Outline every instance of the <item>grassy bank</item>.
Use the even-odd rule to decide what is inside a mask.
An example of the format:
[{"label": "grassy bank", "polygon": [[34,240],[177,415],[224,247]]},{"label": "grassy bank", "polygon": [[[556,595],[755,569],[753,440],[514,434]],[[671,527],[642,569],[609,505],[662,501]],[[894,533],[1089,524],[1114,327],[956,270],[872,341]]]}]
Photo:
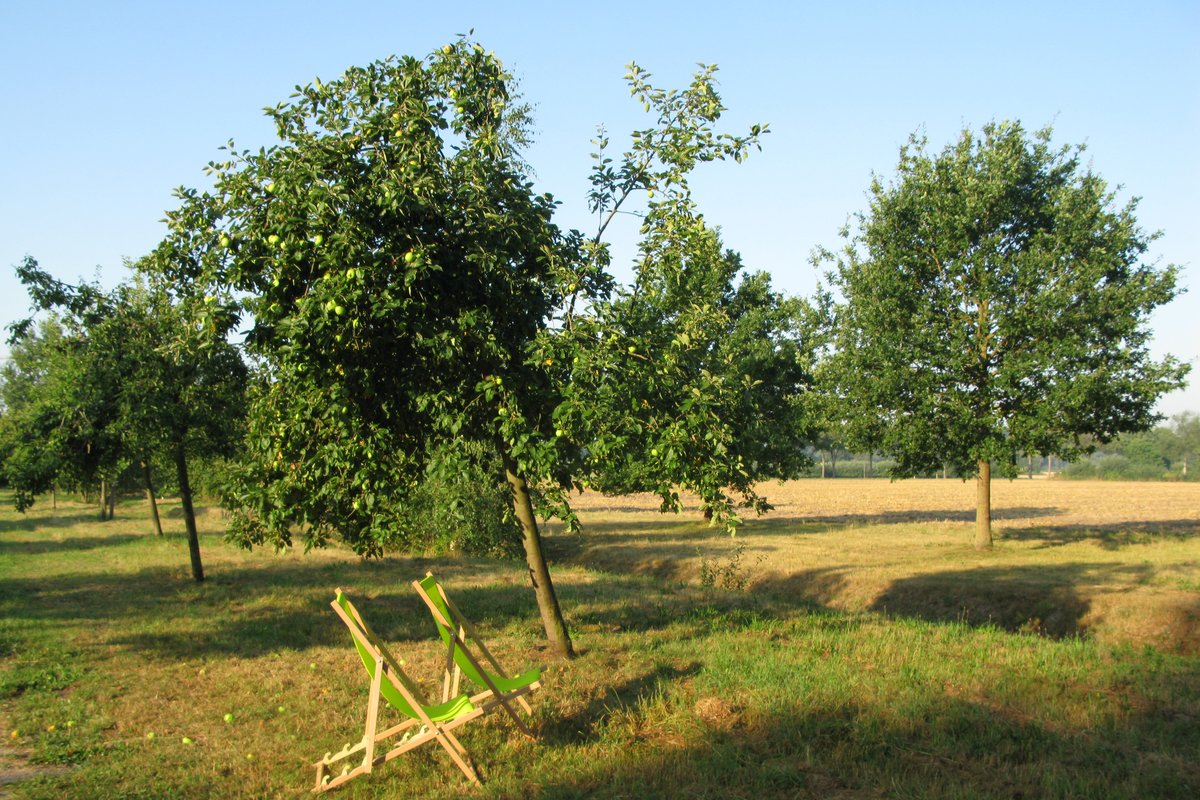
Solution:
[{"label": "grassy bank", "polygon": [[[585,537],[551,536],[558,589],[581,655],[569,664],[551,664],[534,704],[538,743],[528,742],[498,718],[466,727],[462,737],[488,783],[470,790],[440,751],[410,754],[336,793],[341,797],[464,795],[486,797],[1196,797],[1200,792],[1200,664],[1186,623],[1148,637],[1140,624],[1112,623],[1126,596],[1131,619],[1165,603],[1168,617],[1200,613],[1200,506],[1180,497],[1127,495],[1124,501],[1069,494],[997,495],[1000,540],[993,554],[970,551],[969,496],[959,481],[879,485],[895,494],[872,498],[848,481],[836,481],[841,500],[815,480],[782,487],[777,514],[746,526],[737,563],[729,540],[688,519],[662,519],[638,499],[583,498]],[[312,778],[310,762],[360,736],[367,685],[345,631],[328,607],[334,585],[348,588],[381,636],[431,685],[440,667],[429,621],[407,582],[434,568],[504,661],[546,664],[532,594],[517,563],[393,558],[365,563],[340,550],[303,554],[243,553],[220,543],[221,516],[204,514],[202,531],[208,583],[191,584],[179,518],[169,518],[166,538],[152,537],[137,505],[123,506],[116,521],[99,524],[85,507],[61,504],[56,513],[41,505],[25,517],[0,510],[0,711],[17,736],[6,740],[41,764],[72,766],[10,787],[19,797],[305,797]],[[755,591],[720,589],[723,575],[751,580]]]}]

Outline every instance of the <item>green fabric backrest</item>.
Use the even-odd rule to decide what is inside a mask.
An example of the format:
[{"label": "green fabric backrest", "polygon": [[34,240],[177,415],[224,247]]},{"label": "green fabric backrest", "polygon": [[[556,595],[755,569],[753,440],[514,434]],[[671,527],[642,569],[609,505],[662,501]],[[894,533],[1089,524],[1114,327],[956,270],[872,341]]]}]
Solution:
[{"label": "green fabric backrest", "polygon": [[[451,625],[458,626],[458,622],[445,602],[438,587],[435,577],[431,575],[420,581],[420,585],[435,607]],[[480,687],[486,687],[487,683],[460,646],[455,646],[453,654],[455,663],[466,677]],[[449,646],[451,641],[451,636],[456,632],[452,629],[447,629],[440,621],[435,618],[439,633],[444,642]]]},{"label": "green fabric backrest", "polygon": [[[380,690],[383,697],[400,712],[414,719],[419,719],[419,716],[412,706],[386,677],[381,682]],[[357,650],[371,680],[375,679],[376,659],[362,644],[357,637],[352,635],[352,640]],[[338,592],[336,600],[351,621],[355,621],[354,615],[350,610],[348,598],[342,592]],[[361,633],[366,637],[366,632],[360,629]]]}]

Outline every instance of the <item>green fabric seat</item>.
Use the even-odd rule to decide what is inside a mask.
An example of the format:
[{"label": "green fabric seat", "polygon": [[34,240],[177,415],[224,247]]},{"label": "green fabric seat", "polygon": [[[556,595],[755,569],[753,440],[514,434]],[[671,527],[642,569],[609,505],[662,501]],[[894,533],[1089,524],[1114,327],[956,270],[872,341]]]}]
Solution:
[{"label": "green fabric seat", "polygon": [[[474,706],[466,693],[443,703],[421,706],[427,716],[435,722],[446,722],[457,718],[474,710]],[[420,715],[391,682],[385,680],[380,683],[380,694],[389,704],[408,717],[419,720]],[[370,679],[374,681],[376,664],[374,657],[355,636],[351,636],[352,640],[366,669]],[[337,595],[337,602],[347,613],[352,615],[349,606],[349,602],[344,593],[339,591]]]}]

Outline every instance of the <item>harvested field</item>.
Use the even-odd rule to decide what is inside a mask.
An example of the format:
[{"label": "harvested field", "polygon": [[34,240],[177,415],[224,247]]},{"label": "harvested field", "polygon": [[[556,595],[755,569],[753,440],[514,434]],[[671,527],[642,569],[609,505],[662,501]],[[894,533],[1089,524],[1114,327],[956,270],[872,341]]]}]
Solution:
[{"label": "harvested field", "polygon": [[732,584],[747,581],[777,600],[801,601],[844,611],[871,610],[935,620],[958,620],[1056,636],[1090,635],[1102,641],[1148,644],[1179,652],[1200,652],[1200,484],[1085,482],[1034,480],[998,481],[993,484],[994,550],[980,553],[973,549],[974,484],[955,480],[810,480],[768,486],[765,492],[776,508],[763,518],[748,520],[734,540],[703,523],[694,501],[680,518],[657,513],[658,502],[650,496],[612,498],[586,493],[576,498],[586,532],[576,537],[557,535],[552,538],[555,557],[615,572],[636,571],[675,581],[696,581],[704,569],[719,585],[724,575]]}]

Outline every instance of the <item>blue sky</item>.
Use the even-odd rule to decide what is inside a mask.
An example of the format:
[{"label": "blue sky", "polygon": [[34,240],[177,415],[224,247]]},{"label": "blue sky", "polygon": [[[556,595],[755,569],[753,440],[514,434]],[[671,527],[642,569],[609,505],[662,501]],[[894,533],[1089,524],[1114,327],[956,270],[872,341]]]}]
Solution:
[{"label": "blue sky", "polygon": [[[997,119],[1019,119],[1031,128],[1053,123],[1057,143],[1085,143],[1095,171],[1141,201],[1138,217],[1145,229],[1164,231],[1151,256],[1181,266],[1187,293],[1154,316],[1155,353],[1172,353],[1200,367],[1200,156],[1200,4],[1193,1],[1130,3],[1085,2],[927,3],[865,2],[716,3],[392,2],[45,2],[0,7],[0,93],[0,325],[26,314],[27,301],[10,268],[28,254],[64,281],[98,276],[108,286],[123,279],[122,258],[142,256],[159,240],[174,186],[204,186],[203,167],[230,137],[246,148],[270,143],[272,132],[260,109],[285,99],[295,85],[394,53],[423,55],[469,29],[514,70],[536,111],[537,142],[528,155],[539,188],[560,198],[563,226],[592,228],[584,203],[592,138],[602,122],[618,146],[627,131],[650,124],[627,94],[624,65],[634,59],[664,86],[682,86],[699,62],[718,64],[728,129],[739,132],[757,121],[771,124],[763,149],[743,165],[709,164],[693,182],[703,209],[750,268],[770,270],[779,286],[794,294],[810,295],[819,276],[807,261],[813,246],[835,246],[847,215],[862,208],[871,173],[892,174],[900,145],[920,128],[938,150],[961,130]],[[1170,395],[1159,405],[1164,414],[1200,409],[1200,373],[1193,388]]]}]

